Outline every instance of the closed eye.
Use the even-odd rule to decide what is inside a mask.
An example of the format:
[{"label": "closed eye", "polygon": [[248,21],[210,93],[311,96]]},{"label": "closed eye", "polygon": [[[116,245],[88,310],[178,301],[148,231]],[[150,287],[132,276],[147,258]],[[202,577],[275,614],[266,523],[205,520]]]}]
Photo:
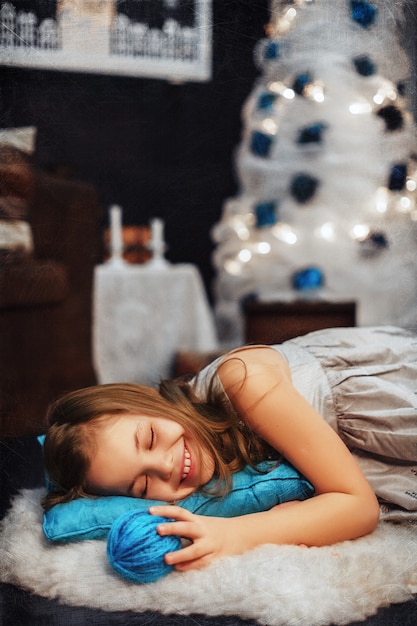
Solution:
[{"label": "closed eye", "polygon": [[[149,450],[153,448],[155,436],[154,430],[152,426],[150,426],[150,431]],[[142,492],[140,496],[143,499],[145,499],[147,495],[148,483],[148,476],[145,476],[145,487]]]},{"label": "closed eye", "polygon": [[148,478],[146,475],[145,480],[145,487],[141,494],[140,498],[145,499],[147,494],[148,484]]},{"label": "closed eye", "polygon": [[[152,426],[150,426],[150,433],[149,450],[151,450],[152,449],[154,444],[155,436],[154,430]],[[141,495],[141,498],[146,498],[147,494],[148,484],[148,476],[146,476],[145,479],[145,487]]]}]

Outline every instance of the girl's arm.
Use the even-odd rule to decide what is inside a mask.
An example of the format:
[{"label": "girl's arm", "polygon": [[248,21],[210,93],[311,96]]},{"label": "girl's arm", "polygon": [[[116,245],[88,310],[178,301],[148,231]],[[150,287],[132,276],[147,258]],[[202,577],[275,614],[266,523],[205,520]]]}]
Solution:
[{"label": "girl's arm", "polygon": [[239,553],[264,543],[287,544],[324,545],[355,538],[370,532],[376,527],[379,517],[379,506],[373,491],[349,451],[335,432],[296,390],[292,385],[290,371],[282,356],[272,348],[252,348],[240,350],[225,358],[217,372],[229,398],[243,420],[260,436],[277,450],[315,486],[316,496],[288,507],[275,507],[269,511],[230,519],[208,518],[193,515],[180,509],[173,516],[173,507],[169,507],[170,516],[179,521],[162,526],[160,534],[180,534],[194,540],[192,545],[167,557],[167,561],[181,569],[202,566],[216,556]]},{"label": "girl's arm", "polygon": [[[251,348],[240,351],[227,359],[219,370],[219,376],[230,399],[246,423],[259,435],[276,449],[314,485],[317,496],[285,511],[285,516],[291,518],[291,528],[282,531],[284,543],[306,543],[310,545],[321,545],[352,538],[368,533],[376,526],[379,516],[379,508],[375,494],[351,454],[338,435],[297,391],[292,384],[290,371],[284,359],[276,350],[269,348]],[[297,519],[297,514],[309,516],[307,520]],[[284,516],[282,509],[279,514]]]}]

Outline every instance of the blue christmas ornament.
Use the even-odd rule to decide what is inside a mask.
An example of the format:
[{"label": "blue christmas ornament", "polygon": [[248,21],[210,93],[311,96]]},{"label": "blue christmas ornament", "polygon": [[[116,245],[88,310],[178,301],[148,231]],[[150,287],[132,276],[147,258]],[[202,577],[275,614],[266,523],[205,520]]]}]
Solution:
[{"label": "blue christmas ornament", "polygon": [[324,282],[324,278],[323,273],[319,268],[312,266],[295,272],[292,278],[292,283],[293,287],[299,291],[306,291],[319,288],[323,286]]},{"label": "blue christmas ornament", "polygon": [[117,573],[128,580],[139,583],[148,582],[153,582],[172,571],[173,567],[165,563],[164,554],[181,549],[181,542],[178,536],[160,536],[157,532],[157,526],[162,523],[166,523],[168,519],[158,516],[154,516],[144,511],[134,510],[126,513],[115,520],[109,532],[107,543],[107,556],[110,563]]},{"label": "blue christmas ornament", "polygon": [[263,93],[261,93],[258,99],[257,106],[259,110],[268,110],[272,109],[273,106],[279,95],[266,92]]},{"label": "blue christmas ornament", "polygon": [[309,174],[305,174],[301,173],[294,176],[291,182],[290,191],[293,197],[300,203],[305,203],[311,199],[316,192],[317,188],[319,184],[319,180]]},{"label": "blue christmas ornament", "polygon": [[375,21],[377,13],[377,9],[370,3],[365,0],[351,0],[350,4],[351,10],[351,15],[353,20],[359,24],[364,28],[369,28]]},{"label": "blue christmas ornament", "polygon": [[381,117],[385,123],[385,129],[390,132],[400,130],[403,126],[404,121],[402,112],[394,105],[388,105],[383,107],[376,112],[377,116]]},{"label": "blue christmas ornament", "polygon": [[398,163],[393,166],[391,170],[389,179],[388,188],[392,191],[401,191],[404,187],[406,183],[407,173],[407,165],[404,163]]},{"label": "blue christmas ornament", "polygon": [[270,151],[272,144],[272,136],[267,134],[260,131],[254,131],[251,135],[250,145],[250,149],[253,154],[260,157],[265,157],[269,156]]},{"label": "blue christmas ornament", "polygon": [[397,90],[399,95],[403,97],[406,95],[407,91],[407,84],[405,81],[401,81],[397,83]]},{"label": "blue christmas ornament", "polygon": [[306,86],[312,83],[312,77],[310,73],[306,72],[307,73],[302,73],[296,76],[293,82],[292,87],[296,94],[301,95],[303,95],[304,90]]},{"label": "blue christmas ornament", "polygon": [[315,143],[313,142],[320,143],[322,140],[322,136],[323,130],[327,129],[327,124],[320,122],[315,123],[300,129],[297,141],[298,144]]},{"label": "blue christmas ornament", "polygon": [[366,55],[361,55],[354,58],[353,61],[357,73],[363,76],[368,77],[376,73],[376,67],[373,61]]},{"label": "blue christmas ornament", "polygon": [[277,219],[276,210],[277,206],[275,202],[271,201],[267,202],[263,202],[256,205],[255,207],[256,227],[261,228],[272,226],[277,223]]},{"label": "blue christmas ornament", "polygon": [[264,52],[264,56],[265,60],[274,60],[278,58],[279,58],[280,54],[279,42],[271,41],[266,45]]},{"label": "blue christmas ornament", "polygon": [[362,256],[369,258],[374,257],[389,247],[389,242],[387,237],[383,231],[372,231],[364,240],[360,241],[360,251]]}]

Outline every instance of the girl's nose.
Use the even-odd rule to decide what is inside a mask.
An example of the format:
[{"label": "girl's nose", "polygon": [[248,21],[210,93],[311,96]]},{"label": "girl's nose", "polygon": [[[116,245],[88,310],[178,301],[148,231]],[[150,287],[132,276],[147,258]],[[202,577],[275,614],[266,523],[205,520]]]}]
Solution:
[{"label": "girl's nose", "polygon": [[173,459],[172,454],[168,453],[162,453],[155,461],[155,471],[162,479],[167,480],[170,478],[173,470]]}]

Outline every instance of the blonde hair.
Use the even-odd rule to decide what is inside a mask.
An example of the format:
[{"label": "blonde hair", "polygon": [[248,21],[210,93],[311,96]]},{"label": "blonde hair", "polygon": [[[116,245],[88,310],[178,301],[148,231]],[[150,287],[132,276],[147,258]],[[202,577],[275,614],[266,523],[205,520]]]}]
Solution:
[{"label": "blonde hair", "polygon": [[201,401],[195,394],[191,385],[183,381],[162,381],[159,390],[134,384],[115,384],[99,385],[72,392],[55,401],[49,408],[47,416],[50,426],[46,434],[44,445],[44,463],[50,480],[56,488],[45,497],[42,505],[47,509],[58,503],[66,502],[79,497],[90,497],[87,486],[87,473],[96,445],[96,431],[111,418],[122,413],[139,413],[153,417],[164,417],[178,422],[195,437],[200,446],[208,451],[215,463],[216,493],[225,493],[230,483],[231,475],[249,464],[253,467],[268,455],[270,448],[243,424],[224,393],[217,391],[212,381],[209,387],[207,401]]}]

